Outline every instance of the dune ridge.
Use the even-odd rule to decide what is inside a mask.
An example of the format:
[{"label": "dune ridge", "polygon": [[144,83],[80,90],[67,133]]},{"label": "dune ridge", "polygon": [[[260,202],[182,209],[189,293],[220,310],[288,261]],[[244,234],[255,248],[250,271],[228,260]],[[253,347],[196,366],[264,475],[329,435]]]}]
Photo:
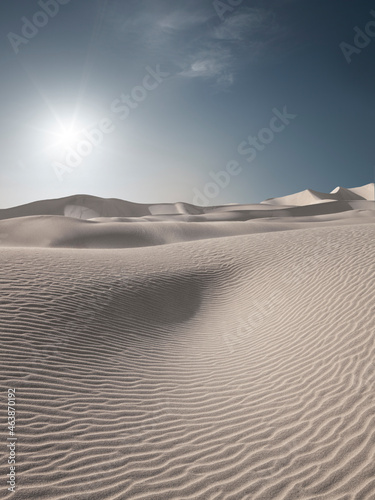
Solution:
[{"label": "dune ridge", "polygon": [[340,187],[335,188],[331,193],[322,193],[310,189],[291,195],[265,200],[261,204],[245,205],[232,204],[217,206],[202,207],[183,202],[172,203],[146,204],[136,203],[114,198],[108,199],[83,194],[70,196],[62,198],[38,201],[11,208],[0,209],[0,220],[35,215],[63,215],[80,218],[107,217],[141,217],[149,215],[178,215],[187,214],[194,215],[225,211],[254,209],[263,210],[268,208],[264,205],[280,205],[301,206],[323,201],[349,201],[361,200],[374,201],[375,182],[360,187],[348,189]]},{"label": "dune ridge", "polygon": [[289,196],[267,200],[259,204],[247,205],[228,205],[213,207],[197,207],[184,203],[143,205],[115,199],[105,199],[84,195],[80,195],[53,200],[47,200],[9,209],[0,210],[0,246],[13,247],[125,248],[150,246],[212,238],[218,238],[237,235],[305,228],[315,225],[352,223],[353,216],[361,223],[372,222],[375,212],[375,202],[373,198],[374,184],[369,184],[360,188],[348,189],[338,188],[327,194],[309,190]]}]

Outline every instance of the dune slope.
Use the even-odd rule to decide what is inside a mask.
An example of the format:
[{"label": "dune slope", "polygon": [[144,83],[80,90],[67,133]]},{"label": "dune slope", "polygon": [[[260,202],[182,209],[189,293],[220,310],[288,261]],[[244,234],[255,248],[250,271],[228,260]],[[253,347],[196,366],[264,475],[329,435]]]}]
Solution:
[{"label": "dune slope", "polygon": [[235,500],[285,499],[357,500],[375,498],[375,243],[375,224],[349,224],[208,239],[134,249],[0,248],[0,323],[2,360],[1,375],[5,388],[16,387],[17,402],[17,489],[13,499],[86,499],[164,500],[169,499]]}]

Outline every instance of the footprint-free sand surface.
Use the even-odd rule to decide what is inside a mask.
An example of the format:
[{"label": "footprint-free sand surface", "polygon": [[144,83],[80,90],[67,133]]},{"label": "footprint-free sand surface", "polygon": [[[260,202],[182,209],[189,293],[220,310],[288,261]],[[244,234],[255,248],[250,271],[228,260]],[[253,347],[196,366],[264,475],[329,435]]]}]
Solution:
[{"label": "footprint-free sand surface", "polygon": [[248,500],[283,499],[356,500],[375,499],[375,219],[374,184],[352,189],[337,188],[330,193],[307,191],[253,205],[231,205],[203,208],[182,203],[145,205],[80,195],[0,210],[0,313],[3,444],[0,459],[2,481],[0,498],[7,498],[6,475],[9,471],[6,420],[7,388],[16,388],[16,491],[9,498],[16,500],[181,500]]}]

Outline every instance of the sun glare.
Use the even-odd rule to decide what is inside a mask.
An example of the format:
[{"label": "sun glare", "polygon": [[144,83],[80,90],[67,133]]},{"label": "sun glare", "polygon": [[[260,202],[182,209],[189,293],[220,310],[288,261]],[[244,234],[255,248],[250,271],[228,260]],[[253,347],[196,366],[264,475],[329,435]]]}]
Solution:
[{"label": "sun glare", "polygon": [[77,127],[73,126],[67,127],[63,126],[60,128],[62,128],[61,132],[57,134],[59,142],[59,144],[63,145],[65,147],[73,147],[79,139],[80,134],[80,130]]},{"label": "sun glare", "polygon": [[56,127],[47,127],[45,126],[40,129],[45,135],[45,150],[65,150],[69,148],[74,148],[81,138],[85,128],[79,124],[76,120],[70,122],[57,119]]}]

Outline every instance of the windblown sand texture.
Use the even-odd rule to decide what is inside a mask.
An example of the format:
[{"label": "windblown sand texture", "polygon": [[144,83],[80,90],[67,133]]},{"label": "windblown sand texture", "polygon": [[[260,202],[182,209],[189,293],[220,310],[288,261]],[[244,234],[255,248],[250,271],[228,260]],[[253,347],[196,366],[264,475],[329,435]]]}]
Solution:
[{"label": "windblown sand texture", "polygon": [[[309,190],[256,205],[231,205],[202,208],[182,203],[143,205],[82,195],[38,202],[0,211],[0,309],[2,405],[1,421],[6,423],[6,389],[16,387],[17,484],[12,500],[75,500],[259,500],[272,499],[375,500],[375,216],[374,184],[352,189],[338,188],[327,194]],[[6,428],[3,424],[1,499],[7,497],[5,478],[7,471]]]}]

